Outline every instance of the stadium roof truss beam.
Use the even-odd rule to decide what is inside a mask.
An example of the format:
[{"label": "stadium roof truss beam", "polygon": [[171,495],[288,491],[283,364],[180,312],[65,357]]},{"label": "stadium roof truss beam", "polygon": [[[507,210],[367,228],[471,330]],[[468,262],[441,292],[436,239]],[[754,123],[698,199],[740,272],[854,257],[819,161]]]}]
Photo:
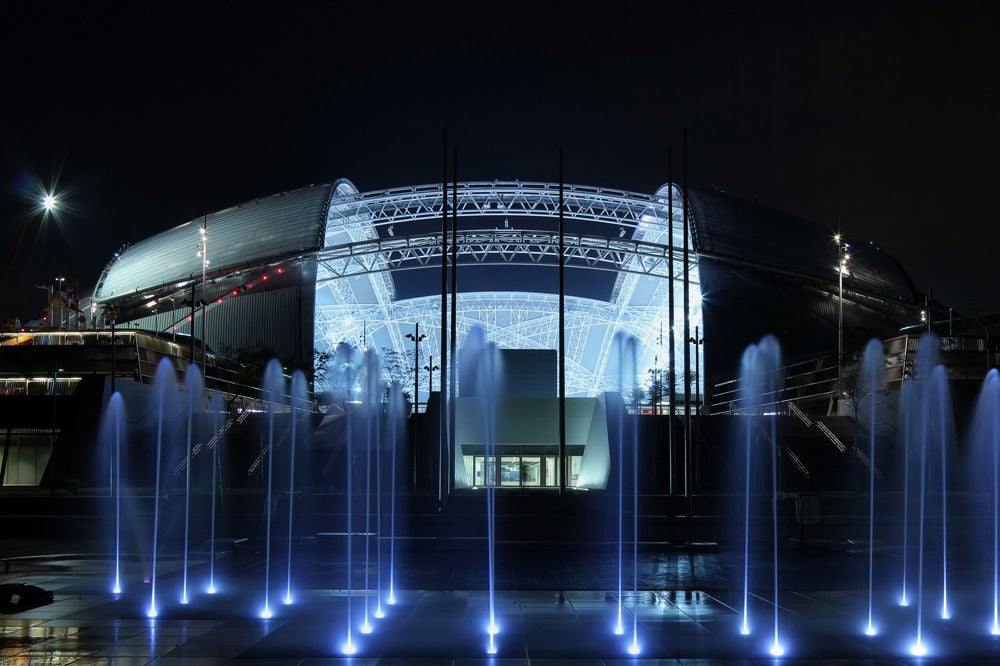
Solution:
[{"label": "stadium roof truss beam", "polygon": [[[416,236],[363,240],[325,248],[316,255],[324,274],[323,279],[339,279],[355,275],[426,268],[439,263],[442,246],[440,233]],[[670,276],[667,245],[643,241],[565,234],[565,255],[568,267],[577,267],[666,278]],[[459,262],[470,264],[542,264],[546,258],[557,258],[559,253],[559,235],[555,233],[476,230],[457,233]],[[682,274],[675,269],[675,278]]]}]

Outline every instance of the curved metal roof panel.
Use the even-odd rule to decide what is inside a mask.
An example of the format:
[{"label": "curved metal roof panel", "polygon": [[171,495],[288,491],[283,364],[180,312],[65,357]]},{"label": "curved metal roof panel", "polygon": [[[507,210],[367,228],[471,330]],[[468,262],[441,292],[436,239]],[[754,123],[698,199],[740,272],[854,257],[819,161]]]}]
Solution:
[{"label": "curved metal roof panel", "polygon": [[[765,270],[770,269],[818,280],[830,284],[836,284],[839,259],[837,246],[833,239],[833,232],[819,225],[785,213],[717,191],[692,190],[690,194],[690,201],[697,229],[698,251],[707,256],[752,265]],[[845,289],[865,293],[889,300],[912,303],[917,299],[910,278],[896,261],[874,244],[845,237],[851,257],[844,283]]]},{"label": "curved metal roof panel", "polygon": [[103,272],[94,293],[94,299],[99,302],[152,288],[177,280],[202,275],[202,260],[199,254],[201,239],[200,229],[205,225],[207,232],[207,254],[211,274],[303,251],[310,251],[322,247],[324,230],[334,183],[303,188],[246,202],[196,219],[136,243],[120,254]]}]

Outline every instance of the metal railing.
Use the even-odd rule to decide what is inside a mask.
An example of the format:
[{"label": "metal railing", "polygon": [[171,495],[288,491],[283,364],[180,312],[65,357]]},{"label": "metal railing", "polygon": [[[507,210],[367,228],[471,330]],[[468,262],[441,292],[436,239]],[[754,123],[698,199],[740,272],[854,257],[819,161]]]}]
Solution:
[{"label": "metal railing", "polygon": [[[798,362],[784,366],[778,371],[783,380],[781,388],[761,394],[758,408],[765,413],[785,414],[792,413],[789,407],[790,402],[801,403],[807,401],[828,400],[838,394],[839,373],[837,364],[827,356]],[[742,393],[739,378],[715,383],[709,410],[713,414],[746,414],[748,409],[748,400]]]}]

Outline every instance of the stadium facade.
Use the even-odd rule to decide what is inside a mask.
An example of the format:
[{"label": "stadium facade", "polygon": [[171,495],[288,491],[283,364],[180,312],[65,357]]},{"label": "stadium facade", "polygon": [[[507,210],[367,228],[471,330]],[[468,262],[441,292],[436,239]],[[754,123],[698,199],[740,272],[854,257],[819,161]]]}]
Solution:
[{"label": "stadium facade", "polygon": [[[707,414],[715,379],[734,377],[743,347],[770,332],[780,337],[789,360],[831,356],[841,331],[850,350],[874,335],[889,337],[921,318],[922,299],[900,266],[876,246],[847,239],[835,244],[831,230],[716,191],[692,191],[667,183],[651,195],[583,185],[502,181],[413,186],[364,193],[344,179],[245,202],[188,222],[121,249],[101,273],[92,296],[69,328],[88,328],[91,338],[53,337],[53,344],[80,345],[79,368],[69,369],[67,352],[34,357],[23,348],[4,371],[15,384],[43,364],[54,397],[79,374],[121,375],[120,354],[100,351],[110,329],[135,348],[127,379],[148,384],[159,358],[170,357],[180,373],[190,361],[204,363],[208,386],[239,393],[239,367],[221,361],[279,358],[287,368],[312,370],[317,398],[331,401],[326,364],[341,343],[376,350],[383,357],[383,373],[432,410],[447,378],[440,355],[447,352],[453,368],[461,356],[447,350],[452,321],[459,346],[476,325],[501,349],[528,352],[501,411],[508,414],[498,460],[487,460],[475,433],[475,403],[466,402],[453,426],[455,448],[426,466],[425,478],[449,479],[449,487],[477,486],[485,474],[502,484],[509,465],[523,487],[526,468],[536,465],[535,486],[603,487],[614,463],[607,436],[614,417],[604,395],[620,391],[649,404],[650,385],[660,385],[650,412]],[[633,335],[637,345],[636,376],[622,386],[612,339],[620,332]],[[566,442],[559,443],[557,391],[560,309],[565,333]],[[51,441],[57,439],[56,408],[39,405],[39,419],[50,421]],[[665,454],[689,465],[691,428],[685,425],[684,450]],[[6,426],[8,433],[25,431],[27,416]],[[461,369],[454,404],[464,400]],[[677,381],[669,392],[670,358]],[[849,269],[840,264],[849,247]],[[39,439],[36,448],[57,449]],[[560,293],[560,255],[565,269]],[[42,462],[31,473],[40,481]]]},{"label": "stadium facade", "polygon": [[[459,183],[445,202],[441,185],[413,186],[363,193],[344,179],[250,201],[207,215],[131,245],[108,264],[94,290],[91,314],[98,326],[114,311],[118,325],[202,337],[218,352],[238,355],[251,350],[273,353],[291,367],[307,368],[342,342],[412,356],[414,327],[424,336],[417,367],[432,367],[441,353],[441,251],[456,241],[458,340],[478,323],[501,349],[558,349],[558,274],[560,194],[558,184],[505,181]],[[826,353],[835,347],[841,297],[849,336],[892,335],[902,326],[919,321],[922,302],[902,268],[874,244],[850,242],[851,261],[842,284],[838,280],[838,248],[829,229],[714,191],[694,191],[685,203],[680,187],[664,185],[651,195],[569,184],[564,190],[565,306],[567,396],[594,396],[617,387],[611,340],[617,330],[638,338],[640,384],[647,385],[667,367],[672,341],[677,376],[687,353],[694,400],[704,395],[704,377],[733,375],[742,347],[769,332],[779,335],[792,357]],[[428,381],[440,387],[440,373],[421,374],[418,402],[426,401]],[[397,376],[412,393],[414,380],[409,370]],[[442,207],[449,236],[442,244]],[[316,389],[325,389],[321,373]]]}]

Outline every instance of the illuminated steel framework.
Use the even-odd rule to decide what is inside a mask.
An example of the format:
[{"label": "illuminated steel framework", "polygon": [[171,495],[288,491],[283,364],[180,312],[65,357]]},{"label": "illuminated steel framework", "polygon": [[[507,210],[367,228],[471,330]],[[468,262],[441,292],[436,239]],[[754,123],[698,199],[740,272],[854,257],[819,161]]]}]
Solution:
[{"label": "illuminated steel framework", "polygon": [[[674,287],[674,317],[675,367],[679,376],[683,371],[683,276],[683,199],[679,187],[664,185],[653,195],[569,184],[564,188],[565,256],[566,268],[611,271],[616,276],[608,301],[574,296],[566,297],[567,387],[568,396],[592,396],[617,387],[617,370],[609,366],[614,331],[624,330],[639,339],[639,372],[648,386],[655,370],[665,383],[669,342],[669,288]],[[441,249],[442,186],[430,185],[361,193],[346,179],[337,183],[328,212],[324,247],[318,253],[314,340],[318,350],[330,352],[342,341],[405,353],[411,346],[404,336],[418,323],[428,338],[420,347],[430,355],[441,348],[440,292],[397,300],[392,275],[399,279],[404,271],[440,269]],[[448,187],[447,218],[504,218],[503,228],[460,228],[457,234],[459,275],[465,265],[518,266],[556,266],[560,236],[551,223],[559,217],[559,184],[497,181],[458,183],[455,208]],[[457,294],[459,340],[476,324],[484,325],[489,338],[503,348],[558,349],[558,295],[550,292],[479,291]],[[695,234],[691,224],[689,271],[690,326],[703,326]],[[404,387],[412,392],[412,374],[404,373]],[[671,226],[673,241],[673,265],[669,262]],[[683,382],[677,381],[677,391],[683,395]],[[427,399],[423,386],[417,400]],[[702,391],[691,384],[696,396]]]}]

